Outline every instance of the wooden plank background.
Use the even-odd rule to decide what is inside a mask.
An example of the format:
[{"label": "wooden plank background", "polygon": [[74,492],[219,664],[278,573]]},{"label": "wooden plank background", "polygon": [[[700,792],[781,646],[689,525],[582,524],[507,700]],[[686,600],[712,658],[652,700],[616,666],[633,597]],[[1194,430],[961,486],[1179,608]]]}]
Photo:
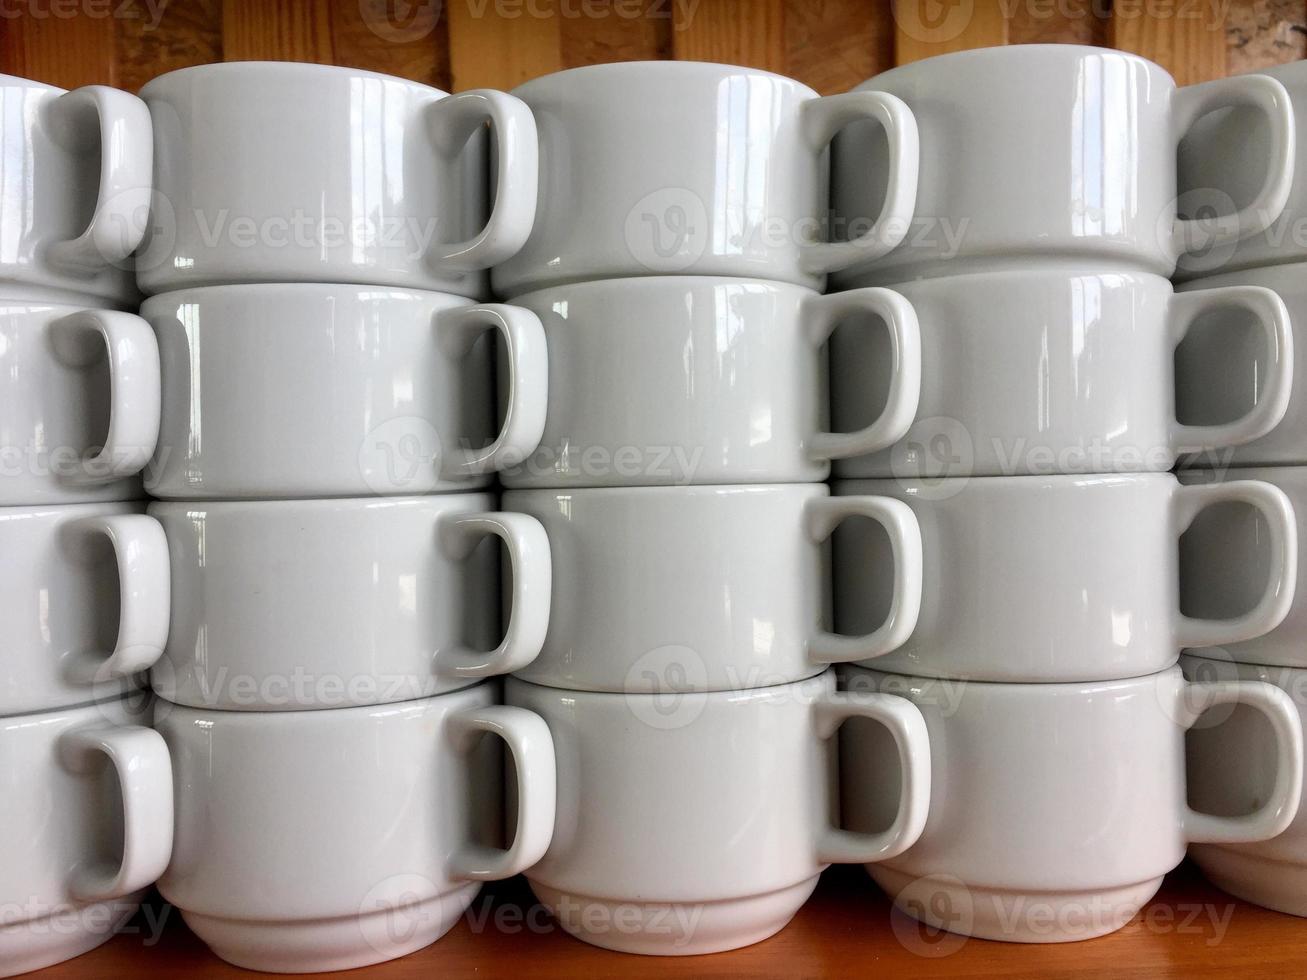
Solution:
[{"label": "wooden plank background", "polygon": [[1116,46],[1158,60],[1185,84],[1307,56],[1307,0],[5,0],[0,16],[0,71],[70,87],[99,81],[133,90],[158,73],[184,66],[222,60],[280,59],[322,62],[372,69],[455,90],[484,86],[508,88],[530,77],[559,69],[607,61],[667,58],[729,62],[787,73],[826,93],[842,91],[892,65],[951,50],[998,44],[1066,42]]}]

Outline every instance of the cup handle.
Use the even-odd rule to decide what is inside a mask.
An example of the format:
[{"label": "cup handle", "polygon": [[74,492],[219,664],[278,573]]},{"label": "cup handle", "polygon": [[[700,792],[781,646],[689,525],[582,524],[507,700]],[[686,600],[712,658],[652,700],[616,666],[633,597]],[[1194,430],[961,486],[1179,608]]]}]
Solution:
[{"label": "cup handle", "polygon": [[1177,218],[1173,230],[1175,251],[1183,253],[1234,243],[1267,230],[1282,214],[1288,200],[1293,180],[1296,144],[1295,121],[1289,96],[1282,83],[1268,76],[1248,74],[1182,87],[1176,91],[1173,104],[1177,144],[1200,117],[1220,108],[1239,106],[1254,108],[1266,116],[1271,135],[1267,177],[1251,203],[1232,214],[1213,217]]},{"label": "cup handle", "polygon": [[170,618],[170,563],[167,540],[162,526],[155,518],[142,514],[121,514],[82,518],[69,525],[74,533],[106,536],[112,545],[116,558],[120,597],[119,630],[114,649],[108,656],[93,652],[78,655],[69,666],[68,677],[77,683],[94,684],[135,675],[152,667],[162,655],[168,641]]},{"label": "cup handle", "polygon": [[1256,605],[1248,613],[1227,619],[1211,619],[1191,617],[1179,613],[1175,633],[1178,645],[1187,648],[1209,647],[1246,641],[1268,633],[1281,623],[1290,610],[1295,593],[1298,562],[1298,544],[1295,511],[1287,495],[1275,485],[1255,480],[1239,480],[1231,482],[1181,486],[1176,492],[1174,509],[1177,539],[1189,527],[1200,512],[1216,503],[1233,501],[1247,503],[1260,511],[1269,526],[1270,568],[1266,589]]},{"label": "cup handle", "polygon": [[923,556],[919,523],[910,507],[901,501],[886,497],[870,496],[815,497],[806,504],[804,515],[807,531],[813,542],[819,544],[828,538],[843,520],[857,516],[870,518],[883,526],[890,540],[895,568],[894,588],[889,611],[884,623],[871,633],[859,636],[849,636],[823,631],[817,631],[808,643],[808,656],[817,663],[841,663],[872,659],[889,653],[901,646],[911,635],[918,621],[923,591]]},{"label": "cup handle", "polygon": [[544,431],[547,411],[548,369],[546,338],[539,318],[531,310],[504,304],[481,304],[450,309],[437,314],[442,347],[447,355],[457,359],[466,358],[478,337],[487,330],[498,330],[504,341],[509,372],[507,404],[501,430],[492,442],[481,448],[460,447],[445,452],[441,469],[451,476],[477,475],[518,465],[536,450]]},{"label": "cup handle", "polygon": [[538,520],[527,514],[490,512],[468,512],[449,516],[441,521],[439,531],[442,550],[451,559],[461,561],[470,556],[477,543],[488,534],[502,539],[507,550],[512,574],[512,592],[509,616],[503,639],[496,649],[486,652],[457,648],[436,651],[435,662],[437,671],[469,679],[510,673],[522,669],[535,660],[544,645],[550,614],[552,586],[551,550],[546,531]]},{"label": "cup handle", "polygon": [[907,699],[883,693],[830,692],[814,705],[817,734],[824,739],[832,738],[846,719],[858,717],[876,721],[889,730],[898,747],[901,773],[899,810],[888,830],[874,833],[853,832],[832,826],[824,829],[817,843],[818,860],[823,863],[871,863],[890,859],[901,854],[918,841],[928,819],[931,794],[931,758],[928,731],[920,710]]},{"label": "cup handle", "polygon": [[496,143],[498,157],[493,209],[484,227],[475,237],[457,243],[433,245],[432,265],[439,269],[456,272],[479,271],[504,262],[521,250],[531,232],[535,218],[538,188],[538,144],[535,120],[528,105],[510,94],[488,89],[477,89],[439,99],[432,107],[431,130],[435,146],[442,153],[453,158],[464,148],[470,137],[488,123]]},{"label": "cup handle", "polygon": [[1171,432],[1171,447],[1179,455],[1242,444],[1267,434],[1283,419],[1292,393],[1294,354],[1291,318],[1280,295],[1265,287],[1241,285],[1206,289],[1176,294],[1172,297],[1168,314],[1173,348],[1179,344],[1199,317],[1208,312],[1221,309],[1243,309],[1255,316],[1266,341],[1270,362],[1257,403],[1243,416],[1231,422],[1217,425],[1185,425],[1173,420]]},{"label": "cup handle", "polygon": [[76,238],[51,243],[47,257],[51,264],[75,275],[90,276],[111,265],[123,262],[140,244],[147,228],[153,176],[153,126],[147,105],[134,95],[108,86],[91,85],[65,93],[55,100],[53,115],[67,134],[61,142],[76,142],[77,136],[71,131],[86,112],[94,112],[98,118],[101,152],[98,195],[93,216],[87,228]]},{"label": "cup handle", "polygon": [[503,739],[512,755],[517,776],[518,822],[511,844],[506,850],[471,845],[450,857],[450,875],[456,879],[485,881],[505,879],[525,871],[540,861],[551,842],[555,820],[557,784],[554,744],[546,723],[534,712],[515,706],[491,705],[454,714],[449,722],[456,746],[463,752],[469,751],[486,732]]},{"label": "cup handle", "polygon": [[890,384],[885,406],[879,417],[863,428],[849,433],[819,432],[810,437],[808,449],[811,456],[822,460],[838,459],[878,452],[896,443],[907,434],[916,417],[921,391],[921,345],[919,324],[914,307],[906,298],[890,289],[870,287],[816,297],[805,302],[804,318],[808,341],[819,348],[845,318],[868,312],[884,320],[891,342],[891,369]]},{"label": "cup handle", "polygon": [[906,103],[889,93],[873,91],[853,91],[846,93],[812,99],[803,104],[801,126],[810,146],[815,152],[822,152],[842,127],[854,122],[869,119],[879,122],[885,131],[889,153],[886,195],[881,212],[872,227],[862,235],[844,242],[818,242],[805,244],[801,249],[800,264],[804,272],[819,275],[837,271],[883,256],[899,245],[906,235],[915,211],[920,158],[918,129],[914,115]]},{"label": "cup handle", "polygon": [[1229,681],[1225,682],[1185,682],[1180,722],[1188,730],[1208,708],[1222,704],[1244,704],[1262,713],[1271,725],[1277,745],[1274,787],[1265,803],[1250,815],[1222,816],[1198,812],[1186,807],[1184,813],[1185,834],[1190,843],[1247,843],[1268,840],[1284,832],[1298,813],[1303,785],[1304,754],[1302,726],[1295,704],[1288,694],[1271,684],[1254,681]]},{"label": "cup handle", "polygon": [[69,480],[80,485],[102,484],[134,475],[144,468],[155,452],[159,433],[161,396],[160,361],[156,337],[149,323],[134,314],[111,311],[83,310],[55,320],[50,324],[57,356],[73,365],[81,334],[94,333],[102,338],[108,353],[110,400],[109,425],[104,445],[96,456],[83,464],[82,472]]},{"label": "cup handle", "polygon": [[170,755],[163,737],[152,729],[139,726],[91,726],[69,730],[59,738],[58,748],[62,761],[74,772],[88,772],[97,753],[108,757],[118,775],[123,808],[123,851],[120,865],[114,870],[81,865],[73,870],[69,885],[70,893],[81,902],[98,902],[115,900],[150,886],[163,874],[171,858],[173,838],[173,783]]}]

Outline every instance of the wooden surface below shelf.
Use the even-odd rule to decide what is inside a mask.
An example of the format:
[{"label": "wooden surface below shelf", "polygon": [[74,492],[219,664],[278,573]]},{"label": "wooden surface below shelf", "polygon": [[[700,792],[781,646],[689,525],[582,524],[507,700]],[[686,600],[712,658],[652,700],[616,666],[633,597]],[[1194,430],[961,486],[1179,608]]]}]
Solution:
[{"label": "wooden surface below shelf", "polygon": [[[1036,946],[968,940],[949,934],[930,935],[895,913],[860,868],[830,868],[811,900],[785,930],[765,942],[734,952],[680,959],[619,954],[593,948],[566,935],[542,912],[529,917],[536,930],[495,928],[494,922],[516,923],[536,904],[522,878],[488,887],[455,929],[434,945],[402,959],[351,973],[363,980],[425,980],[439,978],[622,978],[833,977],[868,975],[877,978],[1009,977],[1048,980],[1055,978],[1107,978],[1298,977],[1307,973],[1307,921],[1241,903],[1209,885],[1186,865],[1169,876],[1158,896],[1142,914],[1116,934],[1083,943]],[[83,957],[29,976],[37,980],[103,980],[108,977],[215,978],[253,976],[216,960],[186,928],[173,909],[160,942],[147,948],[141,935],[122,935]],[[477,935],[468,922],[472,916],[488,925]]]}]

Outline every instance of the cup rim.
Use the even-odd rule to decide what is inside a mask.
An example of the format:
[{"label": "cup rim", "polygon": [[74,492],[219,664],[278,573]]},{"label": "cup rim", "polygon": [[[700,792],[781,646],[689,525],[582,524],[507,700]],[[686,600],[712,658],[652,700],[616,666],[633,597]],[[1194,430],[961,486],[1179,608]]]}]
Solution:
[{"label": "cup rim", "polygon": [[454,293],[431,289],[346,282],[271,281],[267,282],[232,282],[185,286],[150,295],[141,302],[140,309],[143,317],[147,308],[181,302],[202,301],[205,297],[230,295],[239,296],[261,296],[280,292],[294,296],[324,299],[337,297],[343,293],[350,294],[350,298],[362,298],[364,294],[374,295],[383,292],[386,299],[427,301],[446,300],[449,306],[482,305],[493,301],[484,301]]},{"label": "cup rim", "polygon": [[263,511],[298,513],[322,511],[328,512],[345,506],[356,512],[375,510],[424,512],[456,509],[453,505],[462,504],[464,508],[479,506],[469,498],[479,498],[489,501],[489,509],[494,509],[494,492],[490,487],[476,490],[423,494],[322,497],[301,498],[149,499],[145,514],[150,515],[203,510],[206,514],[214,512],[225,514],[256,513]]},{"label": "cup rim", "polygon": [[643,497],[668,496],[681,499],[698,497],[707,498],[725,498],[743,496],[800,496],[812,499],[830,497],[830,486],[825,483],[773,482],[758,483],[700,484],[702,483],[571,487],[539,487],[505,488],[502,493],[506,499],[509,495],[532,495],[538,499],[564,497],[611,497],[617,495],[627,495]]},{"label": "cup rim", "polygon": [[170,719],[179,712],[188,712],[201,718],[216,717],[226,724],[281,725],[288,724],[296,731],[313,722],[329,723],[347,713],[353,720],[365,717],[380,721],[393,716],[411,716],[425,714],[440,702],[440,710],[446,712],[459,710],[465,702],[484,700],[486,704],[497,704],[494,688],[498,678],[491,678],[448,691],[408,700],[370,704],[354,704],[315,708],[276,708],[240,709],[205,705],[201,707],[170,701],[159,695],[153,695],[151,707],[157,714],[157,722]]},{"label": "cup rim", "polygon": [[364,77],[395,83],[417,90],[433,93],[442,98],[450,96],[449,92],[417,81],[366,69],[311,62],[256,60],[217,62],[178,68],[155,76],[141,86],[137,94],[142,100],[153,94],[154,90],[176,82],[179,77],[197,75],[219,75],[263,73],[283,78],[288,75],[310,77],[330,74],[339,77]]},{"label": "cup rim", "polygon": [[1091,56],[1109,55],[1144,65],[1150,71],[1162,75],[1176,87],[1174,76],[1158,63],[1128,51],[1092,45],[1050,43],[989,46],[942,53],[888,69],[855,86],[855,90],[871,88],[879,89],[883,80],[916,73],[924,69],[928,74],[937,69],[941,62],[956,63],[971,61],[983,62],[997,59],[1005,62],[1028,61],[1055,55],[1065,62],[1077,62]]},{"label": "cup rim", "polygon": [[1148,472],[1027,474],[1005,475],[964,475],[933,478],[900,476],[835,478],[830,482],[832,490],[855,484],[895,485],[906,491],[927,486],[933,489],[943,485],[955,486],[976,483],[988,488],[1017,491],[1038,488],[1065,489],[1103,485],[1131,485],[1164,483],[1180,486],[1176,473],[1169,471],[1150,471]]},{"label": "cup rim", "polygon": [[68,503],[0,505],[0,526],[8,519],[37,520],[47,518],[74,520],[80,517],[108,513],[145,513],[144,507],[151,501],[140,499],[136,500],[92,501]]},{"label": "cup rim", "polygon": [[715,290],[725,286],[747,286],[764,287],[770,291],[796,293],[816,299],[824,294],[808,286],[786,281],[755,277],[681,274],[677,275],[634,275],[600,279],[580,279],[547,284],[516,295],[504,302],[513,305],[526,305],[527,300],[536,301],[549,294],[598,292],[608,288],[616,288],[624,293],[633,290],[687,289]]},{"label": "cup rim", "polygon": [[62,94],[70,91],[53,84],[8,73],[0,73],[0,87],[10,86],[49,90],[51,93]]},{"label": "cup rim", "polygon": [[859,664],[841,664],[836,667],[840,682],[840,690],[848,690],[844,683],[848,674],[867,675],[897,679],[902,685],[935,686],[943,684],[958,685],[965,689],[976,687],[986,690],[1009,689],[1024,693],[1046,694],[1050,696],[1090,696],[1143,688],[1160,682],[1166,676],[1183,677],[1178,661],[1160,670],[1131,677],[1089,681],[1001,681],[962,679],[950,677],[933,677],[888,670]]},{"label": "cup rim", "polygon": [[767,70],[718,62],[689,60],[632,60],[579,66],[565,69],[530,79],[508,90],[510,94],[520,97],[535,87],[552,85],[560,82],[569,83],[578,76],[583,78],[595,75],[652,74],[706,75],[711,77],[738,76],[764,77],[788,84],[800,93],[818,97],[816,90],[792,77]]},{"label": "cup rim", "polygon": [[[805,698],[807,702],[814,702],[825,693],[837,691],[835,672],[829,668],[814,675],[787,682],[760,687],[727,690],[678,692],[675,697],[702,703],[705,708],[714,703],[741,706],[762,703],[799,703],[799,698]],[[604,707],[619,707],[628,712],[631,699],[661,698],[667,695],[655,693],[619,691],[598,691],[567,689],[540,683],[510,674],[504,678],[504,692],[506,702],[512,689],[519,686],[524,689],[571,700],[595,702]]]}]

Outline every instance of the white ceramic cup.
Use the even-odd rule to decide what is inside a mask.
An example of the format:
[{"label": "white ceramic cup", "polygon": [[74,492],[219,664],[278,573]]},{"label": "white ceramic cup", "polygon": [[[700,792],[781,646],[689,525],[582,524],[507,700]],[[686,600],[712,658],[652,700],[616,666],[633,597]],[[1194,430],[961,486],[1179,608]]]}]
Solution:
[{"label": "white ceramic cup", "polygon": [[[1234,643],[1269,632],[1285,618],[1293,602],[1299,560],[1296,517],[1287,495],[1268,483],[1241,480],[1211,487],[1181,486],[1172,474],[988,477],[931,481],[838,481],[834,493],[894,498],[909,504],[919,523],[923,552],[923,597],[916,627],[901,647],[869,666],[898,673],[1020,683],[1082,682],[1148,675],[1175,664],[1182,648]],[[1267,575],[1249,590],[1248,601],[1213,618],[1181,613],[1177,541],[1202,511],[1228,501],[1247,503],[1264,515],[1269,525]],[[898,548],[891,549],[882,533],[864,523],[843,528],[834,543],[836,629],[854,634],[877,622],[897,594]]]},{"label": "white ceramic cup", "polygon": [[[824,484],[612,488],[514,491],[503,494],[502,508],[534,517],[545,528],[554,565],[548,627],[539,656],[515,672],[531,682],[576,690],[639,693],[736,690],[787,683],[817,674],[830,664],[879,657],[897,648],[912,632],[922,600],[920,536],[910,508],[899,501],[873,496],[831,498]],[[866,518],[884,528],[893,556],[892,595],[879,621],[850,636],[831,633],[830,565],[826,542],[837,525],[853,517]]]},{"label": "white ceramic cup", "polygon": [[[826,864],[889,860],[912,845],[919,835],[932,796],[930,754],[920,713],[900,698],[838,694],[832,672],[800,682],[747,692],[683,695],[670,701],[661,697],[561,691],[509,678],[505,700],[537,713],[550,728],[558,758],[558,806],[552,841],[542,859],[525,872],[535,893],[568,932],[592,944],[619,951],[663,955],[691,955],[735,948],[763,940],[785,926],[806,900]],[[897,756],[888,762],[901,802],[895,815],[863,834],[842,830],[834,800],[834,735],[843,722],[862,717],[882,727]]]},{"label": "white ceramic cup", "polygon": [[[1264,841],[1284,832],[1296,815],[1302,788],[1303,738],[1297,710],[1284,692],[1260,683],[1187,684],[1177,666],[1145,677],[1080,684],[995,684],[912,677],[846,667],[842,684],[851,693],[894,693],[918,706],[927,726],[935,781],[927,823],[917,843],[899,856],[867,868],[901,910],[931,927],[987,939],[1039,943],[1087,939],[1119,929],[1155,894],[1165,874],[1182,862],[1188,843]],[[1209,708],[1237,702],[1261,713],[1274,729],[1274,745],[1265,760],[1275,773],[1268,792],[1246,816],[1191,809],[1186,800],[1185,734]],[[883,826],[900,804],[894,788],[896,747],[871,725],[846,724],[840,746],[842,804],[846,826],[857,829]],[[1212,779],[1239,777],[1213,772]]]},{"label": "white ceramic cup", "polygon": [[160,422],[159,357],[153,332],[139,317],[123,312],[99,310],[38,300],[0,300],[0,506],[41,505],[132,499],[141,496],[138,474],[154,453]]},{"label": "white ceramic cup", "polygon": [[[1189,732],[1186,743],[1190,800],[1204,811],[1237,816],[1255,811],[1273,790],[1280,762],[1274,733],[1250,706],[1239,705],[1206,720]],[[1299,809],[1297,817],[1285,832],[1272,839],[1255,843],[1210,843],[1191,846],[1189,854],[1213,883],[1241,899],[1289,914],[1307,916],[1307,810]],[[1300,721],[1307,723],[1307,671],[1298,668],[1261,666],[1187,655],[1180,660],[1187,679],[1213,682],[1264,682],[1283,690],[1296,706]]]},{"label": "white ceramic cup", "polygon": [[136,910],[144,893],[166,867],[173,842],[172,776],[167,748],[157,733],[150,730],[148,702],[105,701],[52,712],[0,717],[0,885],[0,969],[6,976],[39,969],[76,956],[104,943]]},{"label": "white ceramic cup", "polygon": [[[1178,348],[1176,360],[1177,403],[1184,418],[1195,424],[1219,423],[1239,416],[1264,401],[1274,384],[1272,379],[1280,365],[1283,350],[1250,328],[1252,318],[1244,311],[1228,308],[1199,320],[1190,332],[1189,340]],[[1297,352],[1294,357],[1292,389],[1283,418],[1273,429],[1256,439],[1227,449],[1200,451],[1185,464],[1216,468],[1228,466],[1307,464],[1307,353]],[[1307,338],[1307,262],[1294,262],[1196,279],[1181,286],[1177,298],[1216,289],[1260,287],[1274,291],[1286,305],[1294,328],[1295,344]]]},{"label": "white ceramic cup", "polygon": [[[1246,285],[1175,295],[1168,279],[1145,273],[1094,271],[1046,262],[1038,267],[919,280],[892,286],[915,310],[921,342],[921,385],[916,420],[903,438],[880,452],[837,461],[837,476],[931,478],[946,476],[1168,471],[1183,452],[1227,447],[1263,436],[1279,422],[1290,402],[1295,360],[1289,313],[1274,292]],[[841,329],[831,339],[831,404],[835,430],[843,432],[875,418],[900,383],[885,367],[892,353],[884,331]],[[1221,334],[1228,347],[1260,348],[1270,355],[1231,357],[1204,345],[1208,358],[1194,369],[1221,390],[1231,390],[1257,367],[1256,388],[1238,410],[1216,415],[1204,426],[1177,422],[1176,389],[1186,384],[1185,372],[1175,370],[1175,348],[1195,326],[1204,330],[1215,317],[1223,317]]]},{"label": "white ceramic cup", "polygon": [[[828,272],[883,253],[897,244],[906,229],[916,191],[918,139],[912,115],[896,97],[867,92],[822,97],[800,82],[767,72],[720,64],[658,61],[595,65],[542,76],[512,90],[534,112],[540,140],[539,192],[533,230],[521,252],[494,267],[492,278],[497,295],[512,296],[558,283],[655,274],[735,276],[779,280],[822,289]],[[828,242],[828,146],[833,135],[852,120],[868,120],[887,136],[888,171],[866,177],[877,181],[885,205],[854,241]]]},{"label": "white ceramic cup", "polygon": [[[167,646],[151,677],[156,693],[172,702],[198,707],[237,710],[286,710],[388,703],[432,696],[526,666],[540,650],[549,616],[551,566],[548,540],[539,523],[526,515],[496,513],[489,494],[447,494],[430,496],[276,501],[156,502],[148,510],[163,526],[169,545],[173,606]],[[486,538],[501,538],[512,577],[503,631],[499,631],[500,598],[497,553],[477,546]]]},{"label": "white ceramic cup", "polygon": [[[886,447],[906,433],[916,411],[920,357],[917,324],[911,307],[896,294],[879,288],[826,297],[789,283],[701,276],[656,276],[559,285],[517,297],[513,302],[540,317],[548,343],[550,401],[539,449],[505,471],[504,484],[514,488],[790,482],[820,482],[829,475],[829,460]],[[825,342],[838,323],[853,321],[885,336],[875,347],[887,384],[878,410],[856,431],[830,432]]]},{"label": "white ceramic cup", "polygon": [[[1265,161],[1278,136],[1266,117],[1251,106],[1239,105],[1220,109],[1198,119],[1180,144],[1179,165],[1181,188],[1203,203],[1203,195],[1227,208],[1247,205],[1257,200],[1265,175]],[[1300,61],[1258,69],[1255,76],[1272,78],[1287,89],[1296,127],[1296,174],[1283,211],[1269,216],[1270,220],[1255,235],[1181,257],[1178,273],[1187,276],[1307,260],[1307,188],[1301,177],[1307,170],[1307,65]]]},{"label": "white ceramic cup", "polygon": [[[158,448],[146,475],[146,488],[157,497],[206,499],[355,496],[477,489],[488,482],[488,472],[522,459],[536,448],[545,422],[547,371],[543,332],[534,313],[501,304],[479,304],[448,294],[347,285],[297,283],[237,285],[180,290],[151,297],[141,308],[157,335],[162,371],[162,423]],[[501,337],[504,366],[498,377],[506,410],[496,432],[496,385],[489,333]]]},{"label": "white ceramic cup", "polygon": [[[237,713],[161,705],[156,724],[171,750],[176,784],[176,843],[159,887],[165,898],[180,908],[188,925],[218,956],[240,967],[271,972],[314,972],[350,969],[402,956],[435,942],[457,922],[485,880],[507,878],[533,865],[545,853],[555,821],[555,760],[550,734],[542,719],[523,709],[494,704],[497,684],[487,683],[437,697],[395,705],[290,713]],[[514,763],[516,824],[500,847],[503,787],[500,747],[490,735],[503,740]]]},{"label": "white ceramic cup", "polygon": [[141,685],[145,671],[157,661],[168,638],[169,588],[167,543],[159,523],[144,514],[144,504],[112,503],[40,508],[0,508],[0,622],[5,626],[0,645],[0,717],[53,710],[118,697]]},{"label": "white ceramic cup", "polygon": [[131,304],[138,296],[128,258],[140,242],[150,194],[153,158],[150,113],[135,95],[96,84],[71,91],[14,76],[0,75],[0,112],[4,120],[4,139],[0,151],[0,225],[4,230],[4,244],[0,251],[0,293],[9,298],[21,297],[110,306]]},{"label": "white ceramic cup", "polygon": [[[536,207],[536,134],[531,112],[517,99],[491,90],[472,90],[453,96],[421,84],[353,68],[282,62],[240,62],[184,68],[153,79],[140,91],[155,124],[155,192],[151,201],[150,230],[137,261],[139,286],[148,293],[229,282],[310,281],[367,283],[480,295],[486,290],[486,269],[512,255],[526,239]],[[484,127],[494,132],[496,175],[487,185]]]},{"label": "white ceramic cup", "polygon": [[[1225,617],[1252,604],[1280,557],[1264,516],[1254,508],[1227,506],[1199,515],[1181,542],[1180,559],[1182,607],[1192,616]],[[1307,595],[1294,595],[1287,614],[1275,628],[1261,634],[1223,643],[1221,652],[1239,662],[1307,668]],[[1179,473],[1180,481],[1216,495],[1236,481],[1256,480],[1278,488],[1292,503],[1300,540],[1307,537],[1307,466],[1281,466],[1212,470],[1190,470]],[[1302,564],[1307,558],[1299,551],[1297,575],[1302,582],[1307,573]]]},{"label": "white ceramic cup", "polygon": [[[1261,232],[1283,212],[1294,173],[1295,123],[1284,86],[1264,76],[1241,76],[1177,88],[1172,77],[1157,64],[1121,51],[1066,44],[1023,44],[950,53],[903,65],[876,76],[854,90],[896,95],[911,108],[919,126],[921,163],[913,225],[893,252],[833,277],[836,287],[875,285],[1007,265],[1024,268],[1034,258],[1057,257],[1171,276],[1181,252],[1233,242]],[[1242,143],[1213,150],[1243,159],[1260,175],[1255,194],[1244,207],[1211,217],[1178,217],[1177,145],[1203,114],[1231,105],[1251,106],[1266,120],[1270,140],[1254,154]],[[832,200],[837,220],[852,230],[881,211],[880,177],[895,166],[877,129],[858,122],[839,134],[832,153]]]}]

